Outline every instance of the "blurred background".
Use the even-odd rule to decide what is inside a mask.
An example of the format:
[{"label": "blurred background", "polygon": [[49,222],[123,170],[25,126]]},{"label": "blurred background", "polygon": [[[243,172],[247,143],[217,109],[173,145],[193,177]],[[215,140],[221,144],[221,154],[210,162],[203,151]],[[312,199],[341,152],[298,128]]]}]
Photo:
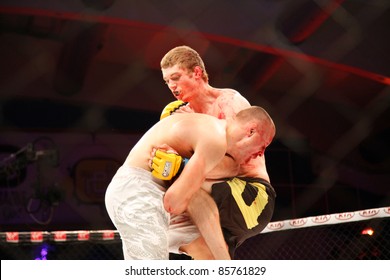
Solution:
[{"label": "blurred background", "polygon": [[174,99],[162,78],[159,61],[167,51],[178,45],[190,45],[202,55],[213,87],[230,87],[236,89],[254,105],[262,106],[272,115],[277,127],[277,137],[266,152],[267,166],[277,197],[273,221],[390,206],[390,2],[386,0],[251,0],[238,2],[230,0],[181,1],[75,0],[30,1],[25,0],[0,0],[0,231],[113,229],[104,206],[104,192],[116,170],[139,137],[157,121],[164,106]]}]

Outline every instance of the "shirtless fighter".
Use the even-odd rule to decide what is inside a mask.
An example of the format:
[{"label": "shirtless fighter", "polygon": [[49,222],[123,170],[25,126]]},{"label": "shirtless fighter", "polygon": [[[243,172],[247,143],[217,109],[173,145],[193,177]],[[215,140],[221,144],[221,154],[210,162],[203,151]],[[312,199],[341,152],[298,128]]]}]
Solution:
[{"label": "shirtless fighter", "polygon": [[[261,107],[253,106],[242,111],[233,118],[228,120],[222,120],[203,114],[178,114],[161,120],[146,132],[130,151],[125,161],[114,176],[106,191],[105,200],[107,211],[110,218],[121,236],[125,259],[168,259],[169,252],[168,245],[168,231],[170,214],[179,215],[186,210],[193,194],[201,188],[206,176],[210,172],[223,160],[229,158],[238,163],[244,163],[264,152],[265,148],[271,143],[275,133],[275,129],[271,118]],[[165,181],[155,178],[152,174],[150,167],[150,150],[163,144],[167,144],[189,160],[182,172],[169,187]]]},{"label": "shirtless fighter", "polygon": [[[191,219],[184,217],[179,218],[175,217],[171,222],[170,236],[174,237],[171,243],[171,252],[188,254],[196,259],[223,258],[223,253],[219,250],[221,243],[226,241],[232,258],[237,247],[247,239],[260,233],[271,220],[273,212],[276,194],[270,183],[270,179],[267,172],[264,155],[260,155],[247,163],[240,165],[240,171],[221,168],[208,176],[213,179],[230,178],[226,181],[213,184],[210,192],[211,196],[201,190],[192,197],[187,212]],[[180,46],[169,51],[160,62],[164,81],[178,101],[172,102],[163,110],[162,118],[175,113],[187,113],[194,112],[208,114],[221,119],[228,119],[233,117],[242,109],[250,107],[249,102],[237,91],[227,88],[214,88],[209,84],[207,71],[201,58],[197,52],[188,46]],[[165,159],[178,164],[181,160],[172,160],[172,153],[166,153],[159,151],[154,159],[155,167],[161,167]],[[201,237],[195,227],[189,227],[192,222],[200,229]],[[218,238],[221,226],[224,236]],[[156,168],[155,175],[163,172]]]}]

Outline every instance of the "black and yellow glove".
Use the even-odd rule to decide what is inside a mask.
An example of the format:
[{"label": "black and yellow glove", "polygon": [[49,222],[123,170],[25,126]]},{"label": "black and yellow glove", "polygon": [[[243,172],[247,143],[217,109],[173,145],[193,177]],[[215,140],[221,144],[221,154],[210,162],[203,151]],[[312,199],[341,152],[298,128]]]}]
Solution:
[{"label": "black and yellow glove", "polygon": [[180,100],[176,100],[168,104],[163,110],[160,116],[160,120],[166,117],[171,115],[172,114],[177,110],[182,107],[187,105],[188,103]]},{"label": "black and yellow glove", "polygon": [[152,175],[157,178],[163,180],[171,180],[180,174],[184,167],[188,159],[183,159],[180,155],[173,153],[168,153],[161,150],[156,150],[155,155],[152,160]]}]

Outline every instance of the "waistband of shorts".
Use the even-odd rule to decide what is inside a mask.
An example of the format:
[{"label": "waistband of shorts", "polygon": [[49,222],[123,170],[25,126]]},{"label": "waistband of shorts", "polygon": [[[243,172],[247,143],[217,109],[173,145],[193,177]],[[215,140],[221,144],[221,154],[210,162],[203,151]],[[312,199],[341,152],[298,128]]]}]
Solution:
[{"label": "waistband of shorts", "polygon": [[265,186],[266,187],[266,191],[268,195],[273,195],[271,196],[276,197],[276,193],[271,183],[266,180],[261,178],[247,177],[237,177],[237,178],[247,182],[256,182],[261,184]]},{"label": "waistband of shorts", "polygon": [[161,190],[166,191],[167,188],[162,180],[156,178],[152,175],[151,171],[149,171],[139,167],[137,167],[122,165],[118,170],[119,173],[124,172],[130,176],[139,178],[143,180],[152,181],[155,185],[161,189]]}]

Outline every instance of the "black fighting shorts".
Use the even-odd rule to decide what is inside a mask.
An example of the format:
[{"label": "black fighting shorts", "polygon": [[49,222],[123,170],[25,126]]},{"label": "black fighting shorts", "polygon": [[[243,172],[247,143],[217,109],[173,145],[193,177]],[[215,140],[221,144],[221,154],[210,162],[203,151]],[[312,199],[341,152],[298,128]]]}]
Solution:
[{"label": "black fighting shorts", "polygon": [[230,180],[213,185],[211,195],[217,204],[219,211],[221,224],[225,240],[228,244],[230,256],[234,259],[234,252],[245,240],[259,234],[265,228],[272,218],[276,194],[272,186],[267,181],[257,178],[237,177]]}]

